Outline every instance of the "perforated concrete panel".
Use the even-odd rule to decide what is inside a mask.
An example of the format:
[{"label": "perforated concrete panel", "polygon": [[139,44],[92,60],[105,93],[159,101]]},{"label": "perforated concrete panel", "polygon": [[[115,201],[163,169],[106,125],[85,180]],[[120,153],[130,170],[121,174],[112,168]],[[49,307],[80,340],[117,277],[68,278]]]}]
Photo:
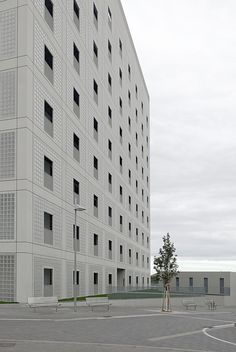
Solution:
[{"label": "perforated concrete panel", "polygon": [[0,193],[0,241],[3,240],[13,240],[15,237],[15,194],[13,193]]},{"label": "perforated concrete panel", "polygon": [[0,71],[0,120],[3,119],[15,117],[16,111],[16,70],[8,70],[6,71]]},{"label": "perforated concrete panel", "polygon": [[17,24],[16,9],[0,12],[0,60],[3,60],[11,58],[15,56],[16,56],[17,43],[17,39],[16,30]]},{"label": "perforated concrete panel", "polygon": [[14,302],[15,298],[15,285],[16,279],[15,275],[16,269],[16,264],[15,255],[9,254],[0,254],[0,301]]},{"label": "perforated concrete panel", "polygon": [[0,179],[10,179],[15,177],[15,132],[7,132],[3,133],[0,133]]}]

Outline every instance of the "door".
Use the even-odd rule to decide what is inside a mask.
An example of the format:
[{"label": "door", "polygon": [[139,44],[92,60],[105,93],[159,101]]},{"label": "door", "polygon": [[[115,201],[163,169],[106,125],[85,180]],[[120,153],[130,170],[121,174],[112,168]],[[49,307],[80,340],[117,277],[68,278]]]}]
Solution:
[{"label": "door", "polygon": [[53,269],[49,268],[44,268],[44,296],[46,297],[53,296]]},{"label": "door", "polygon": [[223,295],[224,295],[224,278],[220,278],[220,294]]},{"label": "door", "polygon": [[207,294],[208,292],[208,278],[204,278],[204,293]]}]

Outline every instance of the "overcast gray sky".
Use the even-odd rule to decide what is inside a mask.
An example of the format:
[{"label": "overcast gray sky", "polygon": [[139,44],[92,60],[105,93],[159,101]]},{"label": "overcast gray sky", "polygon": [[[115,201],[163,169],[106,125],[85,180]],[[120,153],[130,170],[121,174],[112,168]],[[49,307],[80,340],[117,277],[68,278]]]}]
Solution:
[{"label": "overcast gray sky", "polygon": [[162,242],[161,236],[169,231],[176,246],[181,270],[236,270],[236,19],[236,0],[122,0],[124,9],[150,94],[151,102],[151,190],[152,254],[157,254]]}]

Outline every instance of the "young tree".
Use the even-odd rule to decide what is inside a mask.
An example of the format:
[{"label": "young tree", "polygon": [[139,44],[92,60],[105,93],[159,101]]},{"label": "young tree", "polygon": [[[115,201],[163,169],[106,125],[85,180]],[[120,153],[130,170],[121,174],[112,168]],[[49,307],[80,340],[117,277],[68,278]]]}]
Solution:
[{"label": "young tree", "polygon": [[159,252],[159,256],[154,256],[154,269],[157,271],[156,278],[159,282],[160,279],[163,283],[163,290],[164,288],[163,296],[162,311],[167,311],[167,312],[171,311],[170,300],[170,285],[171,279],[177,275],[178,271],[177,259],[177,255],[175,254],[176,250],[174,243],[171,242],[169,232],[167,235],[163,237],[163,244],[162,248],[160,248]]}]

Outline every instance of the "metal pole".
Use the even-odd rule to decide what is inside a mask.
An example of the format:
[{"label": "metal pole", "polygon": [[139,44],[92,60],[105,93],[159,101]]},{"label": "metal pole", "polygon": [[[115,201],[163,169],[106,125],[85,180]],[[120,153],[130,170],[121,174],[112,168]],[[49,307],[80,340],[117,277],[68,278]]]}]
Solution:
[{"label": "metal pole", "polygon": [[77,312],[77,294],[76,289],[77,267],[77,260],[76,253],[77,255],[76,249],[77,251],[76,244],[76,221],[77,209],[75,209],[75,222],[74,237],[73,241],[74,247],[74,283],[73,287],[74,295],[74,312]]}]

